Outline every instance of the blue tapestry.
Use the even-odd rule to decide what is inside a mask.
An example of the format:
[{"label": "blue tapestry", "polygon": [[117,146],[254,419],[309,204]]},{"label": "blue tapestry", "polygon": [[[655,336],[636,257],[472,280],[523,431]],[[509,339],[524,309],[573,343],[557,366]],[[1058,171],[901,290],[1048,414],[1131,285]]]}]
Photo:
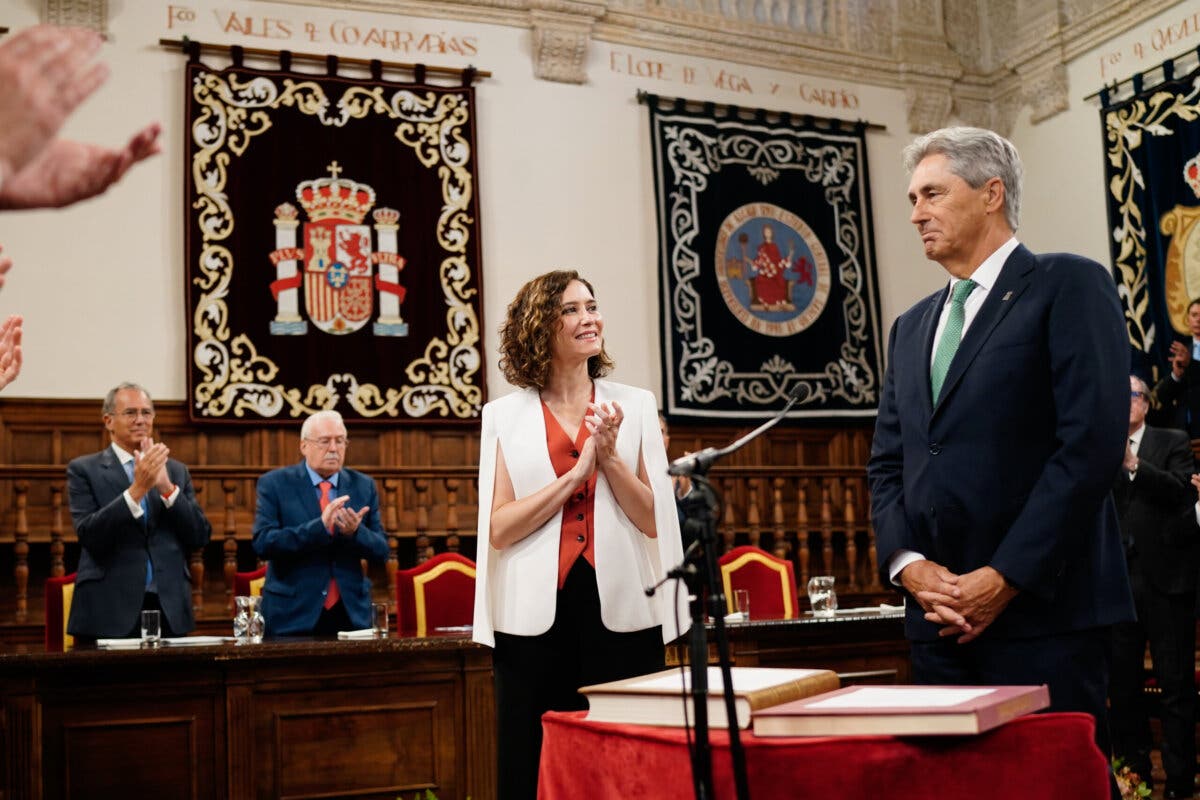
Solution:
[{"label": "blue tapestry", "polygon": [[1185,314],[1190,301],[1200,295],[1200,68],[1175,79],[1172,60],[1161,65],[1167,80],[1143,91],[1141,75],[1134,79],[1134,96],[1111,104],[1103,92],[1101,118],[1105,129],[1107,202],[1114,275],[1124,308],[1133,354],[1134,370],[1151,380],[1164,376],[1172,341],[1192,341]]},{"label": "blue tapestry", "polygon": [[782,116],[771,122],[765,112],[716,111],[711,104],[692,111],[684,100],[667,101],[648,96],[658,218],[660,310],[664,409],[670,418],[751,419],[771,416],[794,391],[800,397],[791,418],[874,416],[882,372],[878,293],[872,236],[864,124]]}]

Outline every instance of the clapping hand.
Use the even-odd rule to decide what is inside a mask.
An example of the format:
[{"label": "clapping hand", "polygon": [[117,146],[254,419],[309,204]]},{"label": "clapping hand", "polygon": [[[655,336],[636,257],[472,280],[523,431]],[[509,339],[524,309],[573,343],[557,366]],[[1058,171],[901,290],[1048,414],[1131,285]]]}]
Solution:
[{"label": "clapping hand", "polygon": [[591,435],[590,439],[595,443],[597,461],[602,468],[608,460],[616,458],[616,448],[619,431],[624,415],[619,403],[614,402],[610,404],[589,404],[589,412],[584,420]]},{"label": "clapping hand", "polygon": [[1192,360],[1192,352],[1190,344],[1175,341],[1170,344],[1170,354],[1169,358],[1173,374],[1176,379],[1182,379],[1184,373]]},{"label": "clapping hand", "polygon": [[[18,377],[22,364],[22,317],[18,315],[11,315],[0,327],[0,389],[2,389]],[[3,282],[0,277],[0,286]],[[4,259],[0,259],[1,265]]]},{"label": "clapping hand", "polygon": [[321,514],[321,519],[327,530],[345,536],[351,536],[355,534],[362,520],[369,511],[369,506],[365,506],[357,511],[345,507],[349,500],[349,495],[342,495],[330,501]]},{"label": "clapping hand", "polygon": [[135,463],[133,481],[131,488],[135,500],[139,500],[152,488],[157,487],[162,495],[168,494],[171,488],[166,467],[169,456],[169,449],[161,442],[156,443],[148,437],[142,440],[138,450],[134,452]]}]

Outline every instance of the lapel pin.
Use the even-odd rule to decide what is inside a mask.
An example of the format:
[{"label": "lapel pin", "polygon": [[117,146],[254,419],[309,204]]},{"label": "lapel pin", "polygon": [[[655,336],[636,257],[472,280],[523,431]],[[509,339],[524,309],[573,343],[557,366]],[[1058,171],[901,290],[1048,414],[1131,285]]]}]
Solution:
[{"label": "lapel pin", "polygon": [[1002,298],[1002,302],[1009,300],[1012,295],[1012,291],[1011,290],[1006,292],[1004,296]]}]

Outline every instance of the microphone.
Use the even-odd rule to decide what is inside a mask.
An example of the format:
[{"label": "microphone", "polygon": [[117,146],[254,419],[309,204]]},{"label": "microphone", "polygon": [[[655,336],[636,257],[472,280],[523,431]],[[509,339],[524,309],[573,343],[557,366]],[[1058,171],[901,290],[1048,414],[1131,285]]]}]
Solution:
[{"label": "microphone", "polygon": [[674,476],[690,476],[706,474],[711,465],[720,458],[739,449],[747,443],[778,423],[801,398],[808,388],[807,384],[799,381],[790,392],[785,406],[768,421],[730,445],[723,448],[709,447],[697,452],[676,459],[668,466],[668,474]]},{"label": "microphone", "polygon": [[671,463],[668,469],[668,474],[674,476],[690,476],[698,472],[704,473],[721,454],[719,448],[707,447],[701,451],[678,458]]}]

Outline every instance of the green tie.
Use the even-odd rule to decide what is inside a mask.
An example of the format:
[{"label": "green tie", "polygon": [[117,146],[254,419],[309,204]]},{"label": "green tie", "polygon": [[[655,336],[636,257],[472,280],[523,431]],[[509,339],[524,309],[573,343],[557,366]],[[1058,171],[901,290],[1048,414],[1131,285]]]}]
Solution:
[{"label": "green tie", "polygon": [[940,398],[941,390],[950,365],[959,346],[962,335],[965,315],[964,303],[977,284],[970,279],[959,282],[953,289],[950,308],[946,324],[936,348],[931,366],[931,384],[933,401],[935,405]]}]

